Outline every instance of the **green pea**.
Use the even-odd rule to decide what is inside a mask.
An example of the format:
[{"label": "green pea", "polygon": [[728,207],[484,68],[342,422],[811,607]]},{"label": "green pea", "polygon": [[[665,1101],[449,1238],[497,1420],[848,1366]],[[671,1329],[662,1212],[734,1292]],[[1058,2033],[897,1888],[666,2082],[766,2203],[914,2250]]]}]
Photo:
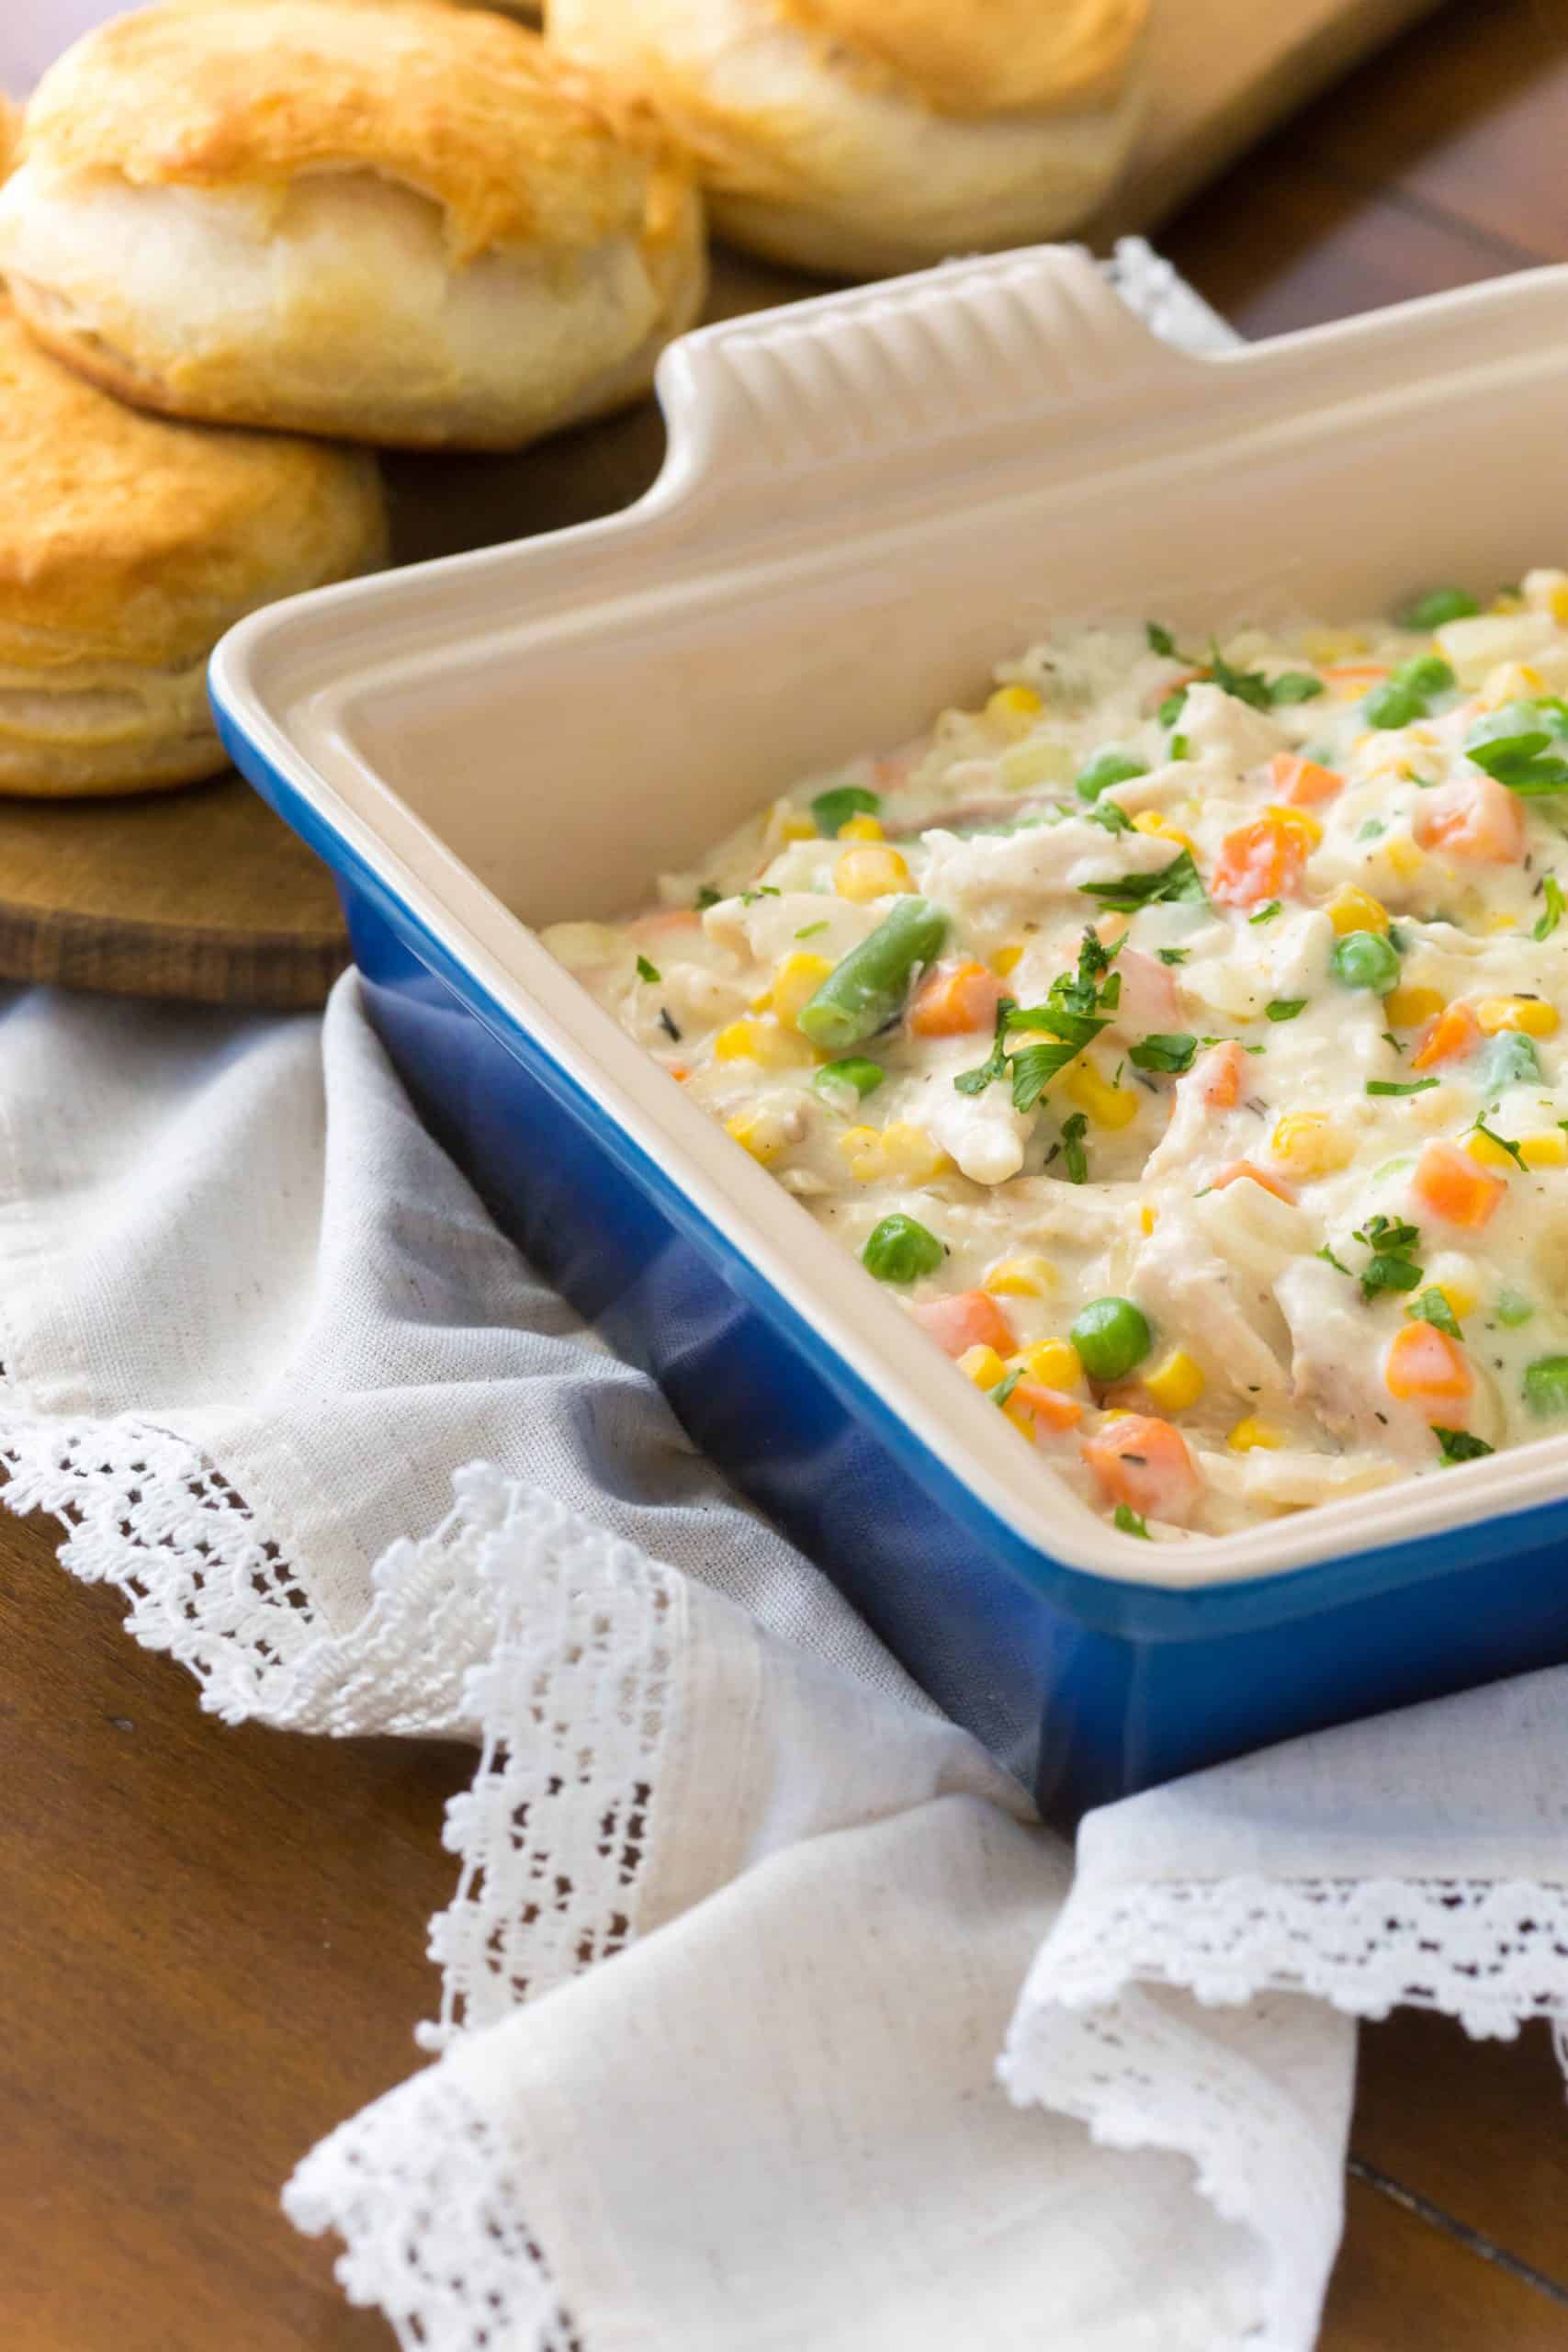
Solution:
[{"label": "green pea", "polygon": [[1148,1321],[1137,1305],[1123,1297],[1112,1295],[1089,1302],[1073,1322],[1069,1336],[1087,1374],[1095,1380],[1108,1382],[1124,1377],[1145,1357],[1153,1342]]},{"label": "green pea", "polygon": [[1568,1414],[1568,1355],[1556,1354],[1535,1360],[1527,1367],[1524,1377],[1524,1400],[1532,1412],[1541,1418],[1556,1418]]},{"label": "green pea", "polygon": [[815,1086],[846,1085],[852,1088],[857,1095],[863,1098],[876,1090],[885,1080],[886,1073],[883,1067],[867,1058],[852,1057],[833,1061],[819,1068],[816,1072],[812,1081]]},{"label": "green pea", "polygon": [[1399,665],[1393,673],[1393,681],[1423,696],[1446,691],[1456,684],[1455,673],[1446,660],[1437,654],[1422,654],[1415,657]]},{"label": "green pea", "polygon": [[1453,620],[1474,616],[1480,609],[1476,599],[1466,591],[1452,586],[1432,589],[1414,601],[1400,616],[1401,625],[1414,630],[1433,631]]},{"label": "green pea", "polygon": [[1514,1083],[1541,1082],[1543,1074],[1535,1044],[1529,1035],[1517,1032],[1500,1032],[1488,1042],[1480,1065],[1479,1080],[1483,1091],[1490,1098]]},{"label": "green pea", "polygon": [[1400,967],[1398,954],[1386,938],[1375,933],[1356,930],[1337,939],[1330,956],[1330,969],[1335,978],[1349,989],[1371,990],[1382,996],[1398,984]]},{"label": "green pea", "polygon": [[1114,784],[1132,780],[1147,773],[1145,763],[1114,748],[1108,748],[1098,752],[1077,774],[1075,788],[1079,797],[1089,801],[1097,800],[1102,792]]},{"label": "green pea", "polygon": [[1375,688],[1365,696],[1362,707],[1368,724],[1374,729],[1390,729],[1402,728],[1427,715],[1427,705],[1420,694],[1391,678],[1388,682]]},{"label": "green pea", "polygon": [[901,896],[884,921],[840,962],[797,1014],[797,1026],[810,1044],[839,1053],[874,1035],[899,1012],[915,968],[935,960],[946,937],[950,921],[943,911],[917,895]]},{"label": "green pea", "polygon": [[868,1238],[861,1257],[863,1264],[878,1279],[905,1284],[938,1269],[944,1256],[943,1245],[923,1224],[903,1213],[895,1213],[882,1219]]}]

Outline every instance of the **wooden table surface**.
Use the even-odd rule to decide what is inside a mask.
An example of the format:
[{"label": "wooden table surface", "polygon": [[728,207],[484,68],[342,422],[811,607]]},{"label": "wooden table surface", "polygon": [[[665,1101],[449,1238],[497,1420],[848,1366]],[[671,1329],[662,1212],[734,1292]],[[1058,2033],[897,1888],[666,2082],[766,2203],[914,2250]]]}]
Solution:
[{"label": "wooden table surface", "polygon": [[[435,2005],[422,1926],[450,1895],[453,1864],[438,1844],[442,1803],[468,1776],[463,1752],[431,1745],[298,1740],[204,1718],[184,1671],[137,1650],[120,1632],[118,1598],[64,1577],[43,1523],[0,1520],[0,1747],[11,1796],[0,1816],[0,1900],[8,1999],[0,2074],[0,2341],[8,2352],[375,2352],[391,2340],[379,2316],[346,2309],[330,2278],[331,2249],[299,2239],[276,2211],[277,2186],[318,2134],[412,2070],[412,2026]],[[1568,0],[1490,0],[1446,8],[1288,128],[1167,228],[1164,247],[1216,306],[1253,334],[1302,325],[1568,254]],[[1344,2246],[1331,2291],[1322,2352],[1539,2352],[1568,2346],[1568,2146],[1562,2090],[1541,2026],[1511,2045],[1472,2045],[1448,2022],[1408,2013],[1364,2033]]]}]

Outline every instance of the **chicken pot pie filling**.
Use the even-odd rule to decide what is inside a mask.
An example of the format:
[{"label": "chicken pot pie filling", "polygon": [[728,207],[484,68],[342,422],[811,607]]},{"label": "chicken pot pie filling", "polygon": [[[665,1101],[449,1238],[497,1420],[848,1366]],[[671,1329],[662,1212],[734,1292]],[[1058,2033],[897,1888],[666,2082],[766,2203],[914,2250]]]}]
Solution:
[{"label": "chicken pot pie filling", "polygon": [[919,740],[807,781],[740,829],[697,872],[662,876],[656,906],[621,924],[557,924],[544,941],[624,1027],[906,1307],[914,1324],[1060,1473],[1126,1532],[1157,1541],[1216,1532],[1465,1461],[1568,1425],[1568,1080],[1559,1032],[1568,967],[1568,572],[1540,570],[1492,601],[1435,588],[1389,621],[1190,641],[1156,622],[1063,629],[1001,668],[980,708],[946,710]]}]

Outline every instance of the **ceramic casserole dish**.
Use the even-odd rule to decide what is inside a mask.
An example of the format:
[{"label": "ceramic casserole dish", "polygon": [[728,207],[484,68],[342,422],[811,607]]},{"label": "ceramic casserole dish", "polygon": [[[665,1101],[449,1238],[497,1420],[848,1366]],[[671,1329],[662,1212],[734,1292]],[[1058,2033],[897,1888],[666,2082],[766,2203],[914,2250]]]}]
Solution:
[{"label": "ceramic casserole dish", "polygon": [[1247,1531],[1156,1549],[1109,1528],[1076,1499],[797,1204],[651,1063],[539,945],[533,927],[636,906],[656,869],[685,865],[770,794],[870,744],[900,741],[1055,621],[1156,613],[1174,626],[1382,610],[1432,577],[1503,580],[1568,548],[1568,472],[1561,459],[1568,269],[1551,269],[1205,359],[1155,340],[1082,257],[1045,249],[978,261],[705,330],[671,347],[659,372],[671,446],[661,480],[636,508],[589,526],[314,594],[254,616],[222,642],[212,667],[217,716],[237,765],[336,873],[371,1017],[423,1113],[531,1259],[627,1354],[653,1370],[692,1435],[826,1568],[924,1686],[1063,1815],[1264,1742],[1568,1657],[1568,1438],[1539,1442]]}]

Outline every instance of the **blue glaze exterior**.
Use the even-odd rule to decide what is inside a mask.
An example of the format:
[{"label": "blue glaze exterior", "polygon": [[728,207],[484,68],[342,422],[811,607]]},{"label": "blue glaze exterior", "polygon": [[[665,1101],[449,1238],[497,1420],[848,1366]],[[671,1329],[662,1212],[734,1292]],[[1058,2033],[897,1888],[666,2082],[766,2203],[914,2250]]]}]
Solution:
[{"label": "blue glaze exterior", "polygon": [[239,769],[336,873],[372,1019],[423,1114],[523,1250],[621,1352],[655,1374],[693,1437],[836,1581],[919,1682],[1035,1791],[1043,1813],[1060,1821],[1140,1788],[1306,1731],[1568,1658],[1568,1500],[1269,1577],[1185,1592],[1099,1577],[1062,1564],[1021,1537],[923,1443],[602,1108],[479,983],[250,741],[218,703],[220,729]]}]

